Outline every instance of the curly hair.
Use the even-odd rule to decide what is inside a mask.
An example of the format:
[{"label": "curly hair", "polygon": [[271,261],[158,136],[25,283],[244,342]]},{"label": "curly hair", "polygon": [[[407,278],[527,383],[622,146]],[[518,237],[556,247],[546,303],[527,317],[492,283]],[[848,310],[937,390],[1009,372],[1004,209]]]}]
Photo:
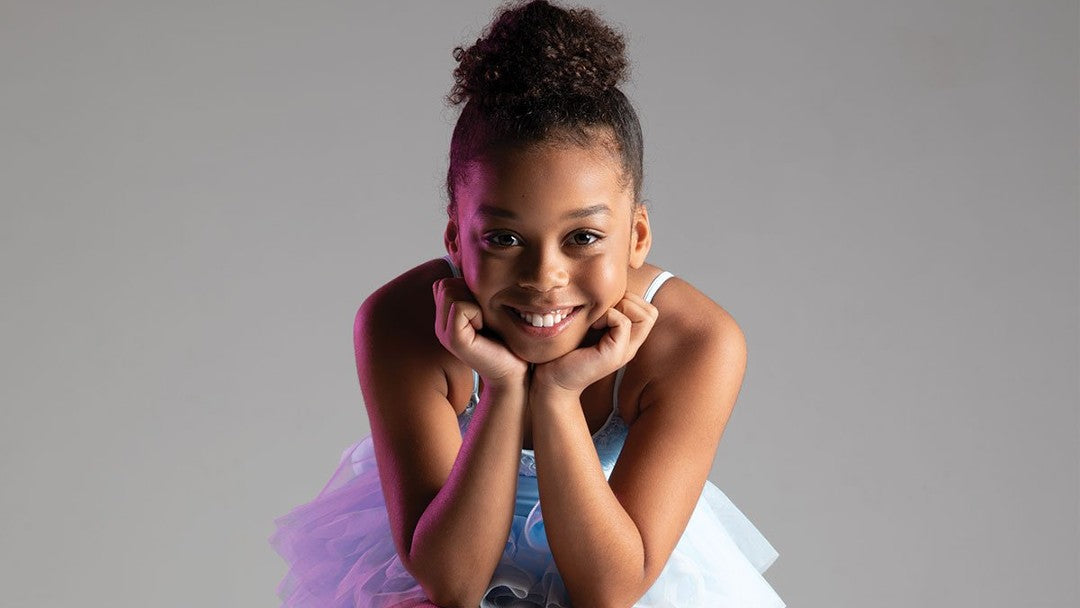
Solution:
[{"label": "curly hair", "polygon": [[623,185],[632,185],[635,204],[639,204],[643,172],[643,144],[640,124],[632,105],[616,86],[630,75],[623,37],[589,9],[563,9],[543,0],[503,4],[482,38],[467,48],[455,47],[452,54],[458,65],[453,72],[455,83],[445,100],[452,106],[465,103],[452,134],[447,178],[448,212],[452,217],[456,210],[455,189],[470,161],[541,143],[571,143],[584,147],[599,143],[609,146],[621,162]]}]

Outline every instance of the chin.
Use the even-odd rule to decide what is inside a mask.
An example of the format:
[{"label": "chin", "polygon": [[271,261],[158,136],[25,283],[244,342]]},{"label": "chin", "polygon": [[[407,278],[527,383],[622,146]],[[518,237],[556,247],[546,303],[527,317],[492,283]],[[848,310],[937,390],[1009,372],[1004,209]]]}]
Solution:
[{"label": "chin", "polygon": [[541,364],[550,362],[572,352],[573,348],[556,350],[552,348],[529,348],[523,349],[519,347],[510,347],[511,352],[521,359],[529,363],[536,364]]},{"label": "chin", "polygon": [[542,327],[527,324],[508,306],[501,306],[498,311],[486,316],[493,321],[488,327],[499,336],[501,342],[516,356],[524,361],[534,364],[544,364],[564,356],[578,348],[594,345],[602,332],[592,332],[587,324],[592,322],[587,317],[592,311],[592,307],[587,305],[578,305],[570,316],[566,317],[559,323]]}]

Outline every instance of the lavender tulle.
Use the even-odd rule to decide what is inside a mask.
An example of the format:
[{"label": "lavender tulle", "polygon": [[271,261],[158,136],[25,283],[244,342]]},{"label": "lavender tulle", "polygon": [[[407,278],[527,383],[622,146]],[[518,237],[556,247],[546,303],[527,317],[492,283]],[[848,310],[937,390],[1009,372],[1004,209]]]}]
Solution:
[{"label": "lavender tulle", "polygon": [[[291,567],[277,589],[284,608],[401,608],[429,604],[419,584],[403,567],[390,536],[388,520],[370,435],[345,450],[337,470],[317,497],[275,520],[277,529],[269,541]],[[686,529],[660,576],[634,608],[781,608],[786,606],[762,576],[779,554],[719,488],[707,481]],[[540,502],[525,516],[515,514],[507,543],[480,608],[511,606],[525,608],[569,608],[568,596],[547,544]]]}]

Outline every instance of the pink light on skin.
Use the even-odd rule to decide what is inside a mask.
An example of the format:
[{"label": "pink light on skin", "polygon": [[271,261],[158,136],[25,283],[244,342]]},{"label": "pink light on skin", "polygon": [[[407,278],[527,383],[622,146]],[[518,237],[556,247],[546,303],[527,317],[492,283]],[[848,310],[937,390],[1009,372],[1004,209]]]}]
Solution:
[{"label": "pink light on skin", "polygon": [[[625,183],[617,158],[602,144],[585,148],[574,145],[537,145],[501,156],[496,162],[484,161],[473,162],[456,188],[457,215],[448,221],[445,236],[447,249],[480,306],[486,332],[501,339],[514,354],[530,363],[546,363],[594,340],[601,332],[590,332],[590,326],[625,296],[630,269],[641,267],[648,249],[648,217],[643,208],[634,208],[631,185]],[[547,311],[570,306],[574,312],[553,328],[536,328],[522,319],[513,308]]]}]

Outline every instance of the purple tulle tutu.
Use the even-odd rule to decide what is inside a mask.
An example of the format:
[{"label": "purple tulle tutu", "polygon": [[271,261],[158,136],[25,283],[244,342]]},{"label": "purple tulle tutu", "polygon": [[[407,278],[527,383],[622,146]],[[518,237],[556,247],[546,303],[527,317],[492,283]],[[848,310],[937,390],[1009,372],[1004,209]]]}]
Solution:
[{"label": "purple tulle tutu", "polygon": [[[269,541],[290,566],[277,591],[285,608],[400,608],[430,604],[416,580],[403,568],[390,535],[388,519],[370,435],[344,451],[340,465],[317,497],[274,521],[278,528]],[[686,529],[658,579],[634,607],[639,608],[781,608],[785,605],[761,575],[779,555],[764,537],[713,483],[707,481]],[[540,502],[525,516],[515,514],[504,552],[480,608],[511,606],[525,608],[569,608],[567,593],[547,545]]]}]

